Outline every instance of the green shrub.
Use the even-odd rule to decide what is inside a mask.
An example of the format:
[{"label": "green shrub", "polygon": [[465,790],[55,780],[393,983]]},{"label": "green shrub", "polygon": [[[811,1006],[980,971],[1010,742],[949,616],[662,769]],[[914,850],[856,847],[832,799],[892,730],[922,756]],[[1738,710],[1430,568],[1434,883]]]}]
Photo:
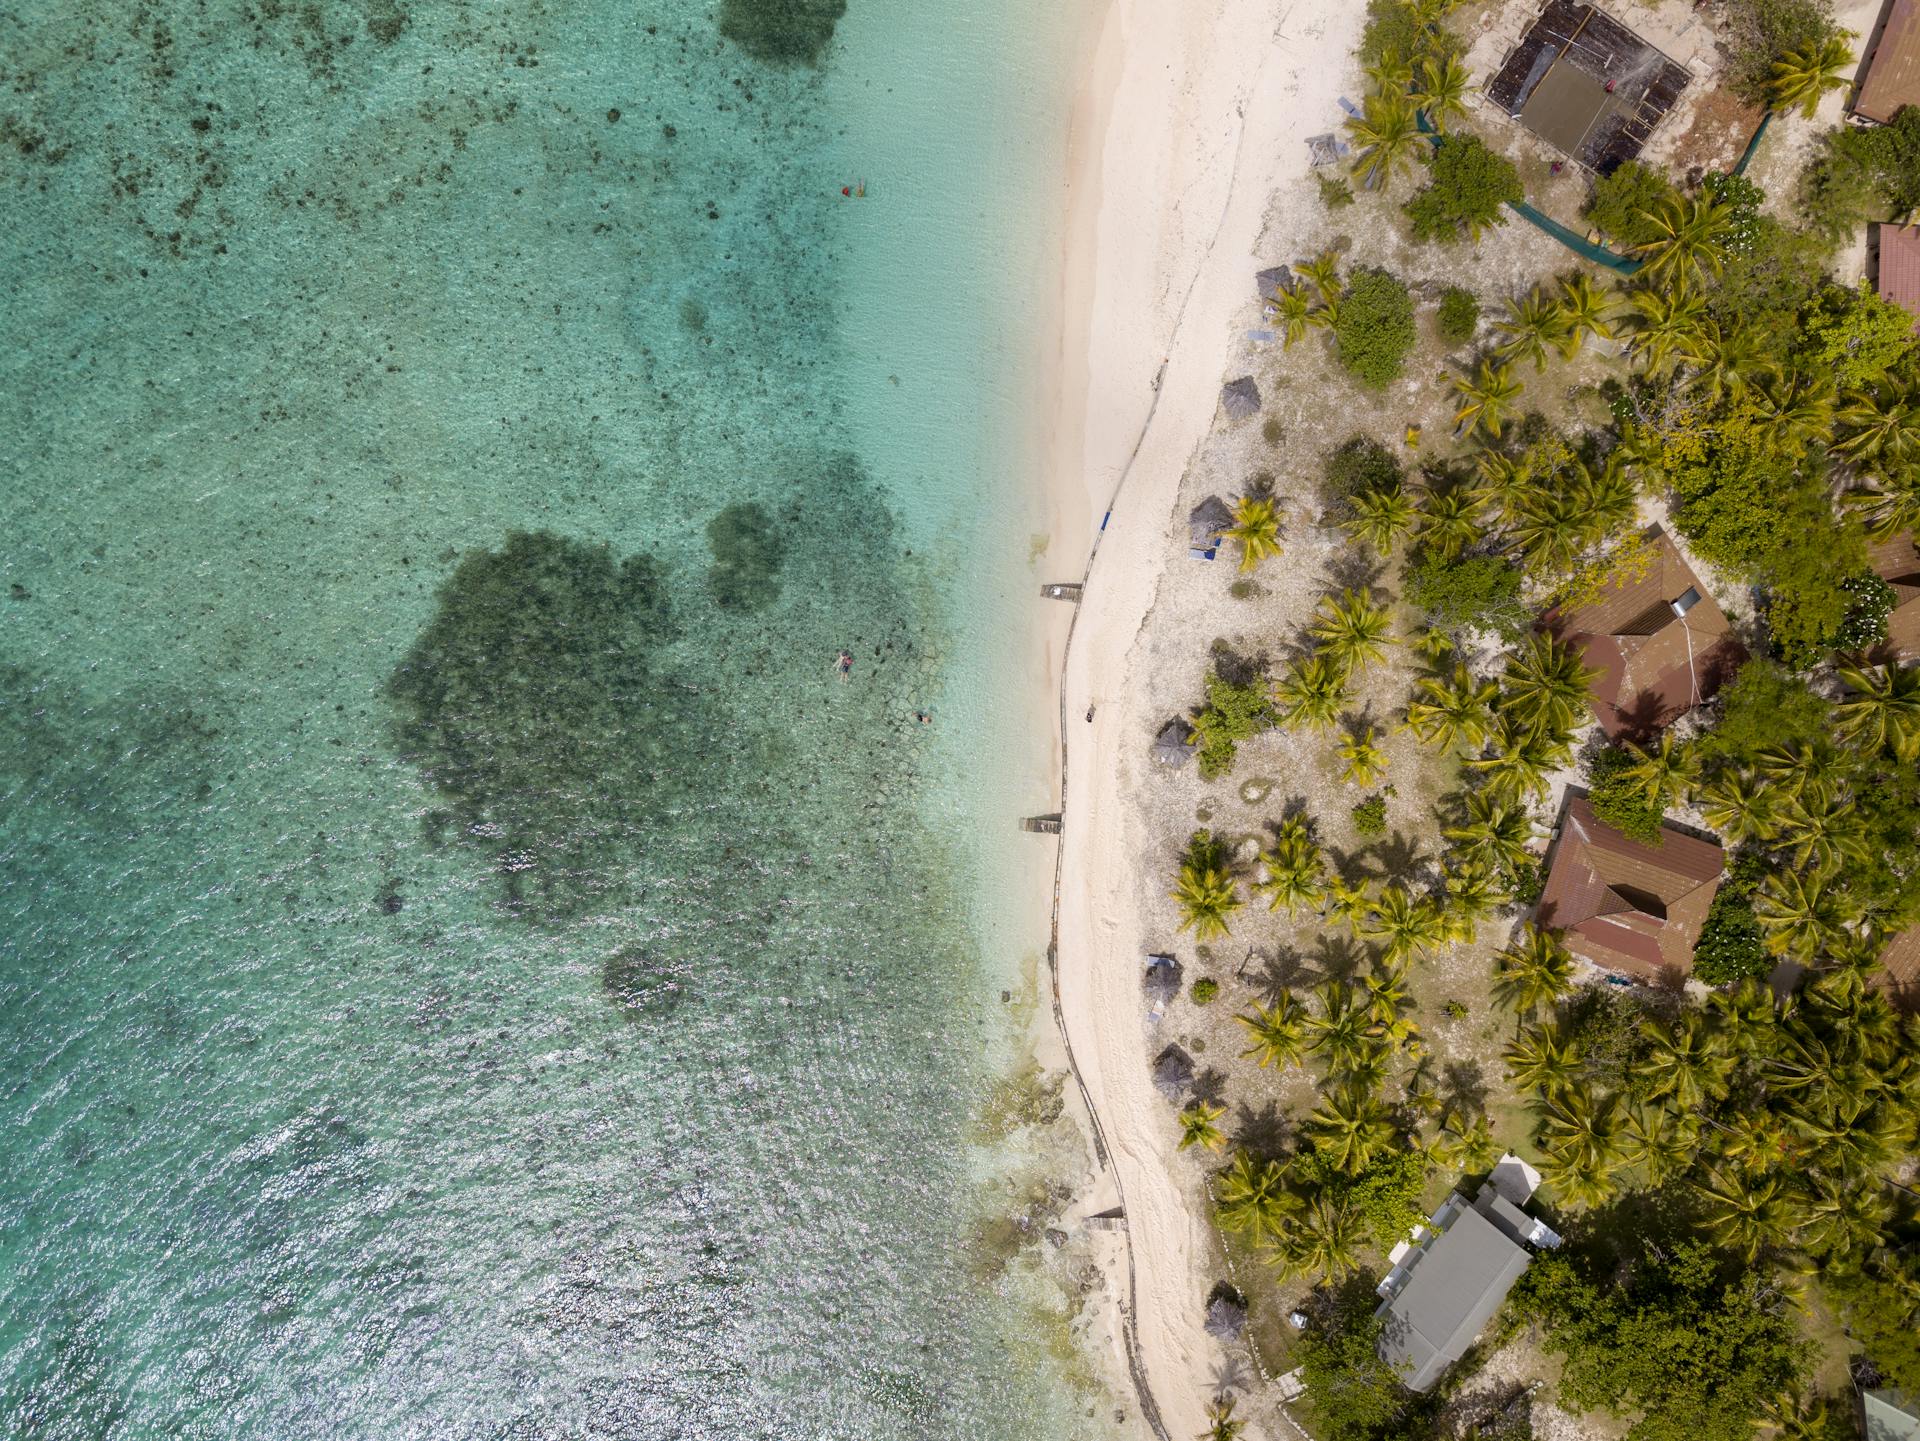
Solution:
[{"label": "green shrub", "polygon": [[1632,839],[1651,844],[1659,844],[1663,817],[1662,807],[1648,798],[1640,785],[1625,774],[1636,762],[1624,749],[1609,747],[1594,757],[1589,770],[1590,802],[1597,818]]},{"label": "green shrub", "polygon": [[1404,472],[1397,458],[1381,442],[1365,436],[1356,436],[1341,446],[1328,457],[1325,466],[1325,499],[1331,504],[1374,491],[1397,491],[1403,484]]},{"label": "green shrub", "polygon": [[1353,204],[1355,199],[1349,182],[1342,176],[1330,174],[1322,170],[1316,170],[1314,174],[1322,203],[1327,210],[1334,211]]},{"label": "green shrub", "polygon": [[1657,212],[1664,203],[1678,198],[1678,191],[1661,170],[1630,160],[1608,176],[1597,179],[1585,214],[1591,223],[1617,244],[1630,246],[1650,241],[1658,235],[1647,219],[1648,213]]},{"label": "green shrub", "polygon": [[1465,1003],[1455,999],[1448,999],[1441,1007],[1442,1013],[1450,1019],[1458,1020],[1466,1018],[1469,1014],[1469,1008]]},{"label": "green shrub", "polygon": [[1401,375],[1406,356],[1415,343],[1412,299],[1405,285],[1394,276],[1378,270],[1359,273],[1350,283],[1341,301],[1334,329],[1340,361],[1364,386],[1381,389]]},{"label": "green shrub", "polygon": [[1810,222],[1831,236],[1844,237],[1856,231],[1861,221],[1899,217],[1920,205],[1920,108],[1906,107],[1885,126],[1843,127],[1827,134],[1822,152],[1812,161],[1802,180],[1800,199],[1802,212]]},{"label": "green shrub", "polygon": [[1201,977],[1194,981],[1191,988],[1191,998],[1195,1004],[1205,1006],[1217,998],[1220,989],[1218,981],[1210,977]]},{"label": "green shrub", "polygon": [[1914,317],[1871,291],[1863,280],[1855,290],[1837,285],[1826,285],[1801,318],[1800,333],[1790,351],[1804,373],[1828,377],[1841,389],[1868,385],[1892,369],[1915,349]]},{"label": "green shrub", "polygon": [[1867,574],[1841,581],[1841,586],[1853,599],[1853,603],[1835,638],[1834,647],[1841,650],[1867,650],[1887,638],[1887,620],[1896,606],[1898,596],[1891,586],[1874,573]]},{"label": "green shrub", "polygon": [[1458,287],[1448,287],[1442,294],[1437,313],[1437,329],[1441,339],[1452,347],[1469,343],[1476,335],[1480,314],[1480,306],[1476,296],[1471,291]]},{"label": "green shrub", "polygon": [[1531,623],[1531,614],[1520,598],[1522,575],[1514,564],[1494,556],[1467,555],[1448,560],[1430,552],[1421,555],[1407,575],[1407,601],[1424,612],[1431,628],[1449,630],[1469,627],[1492,631],[1511,641],[1520,638]]},{"label": "green shrub", "polygon": [[1310,1326],[1301,1336],[1293,1353],[1305,1388],[1299,1404],[1311,1435],[1323,1441],[1383,1441],[1422,1433],[1408,1429],[1409,1409],[1419,1405],[1402,1384],[1394,1369],[1378,1356],[1378,1343],[1383,1324],[1373,1313],[1373,1295],[1365,1288],[1355,1288],[1332,1322]]},{"label": "green shrub", "polygon": [[1209,781],[1230,772],[1237,754],[1237,744],[1269,728],[1273,719],[1267,688],[1257,676],[1237,685],[1216,672],[1206,679],[1207,700],[1194,717],[1200,776]]},{"label": "green shrub", "polygon": [[1764,864],[1748,852],[1739,854],[1715,895],[1693,953],[1693,974],[1706,985],[1717,986],[1734,983],[1744,978],[1765,976],[1772,970],[1776,959],[1768,952],[1750,903],[1750,896],[1764,874]]},{"label": "green shrub", "polygon": [[1374,836],[1384,834],[1387,828],[1385,796],[1373,795],[1351,807],[1352,818],[1357,833],[1363,836]]},{"label": "green shrub", "polygon": [[1451,244],[1465,235],[1477,242],[1486,227],[1505,224],[1505,205],[1525,198],[1516,168],[1474,136],[1455,136],[1442,143],[1433,154],[1430,167],[1430,184],[1405,205],[1416,240]]},{"label": "green shrub", "polygon": [[1828,0],[1728,0],[1725,10],[1727,69],[1727,87],[1742,99],[1756,105],[1766,105],[1770,98],[1769,85],[1773,63],[1789,51],[1805,52],[1818,46],[1838,29]]}]

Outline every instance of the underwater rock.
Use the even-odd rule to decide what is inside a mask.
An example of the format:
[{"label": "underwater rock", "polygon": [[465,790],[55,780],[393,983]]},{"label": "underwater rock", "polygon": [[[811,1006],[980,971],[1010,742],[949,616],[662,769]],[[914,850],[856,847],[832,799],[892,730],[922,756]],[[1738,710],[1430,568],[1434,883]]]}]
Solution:
[{"label": "underwater rock", "polygon": [[780,595],[779,575],[786,549],[769,513],[757,503],[730,505],[710,522],[707,531],[714,562],[709,572],[709,583],[716,601],[722,608],[753,612],[772,604]]},{"label": "underwater rock", "polygon": [[818,64],[832,38],[837,22],[846,12],[846,0],[722,0],[720,34],[760,61],[778,65]]},{"label": "underwater rock", "polygon": [[638,947],[628,947],[608,957],[602,967],[602,987],[608,998],[627,1020],[663,1019],[677,1010],[686,998],[686,991],[666,965]]}]

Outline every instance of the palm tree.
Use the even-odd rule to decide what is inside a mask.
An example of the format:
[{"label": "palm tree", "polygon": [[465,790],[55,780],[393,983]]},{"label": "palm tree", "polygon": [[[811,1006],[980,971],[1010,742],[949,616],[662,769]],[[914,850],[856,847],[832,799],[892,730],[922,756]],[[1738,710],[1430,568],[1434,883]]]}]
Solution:
[{"label": "palm tree", "polygon": [[1431,1151],[1435,1161],[1449,1169],[1467,1172],[1490,1170],[1504,1150],[1493,1137],[1490,1124],[1484,1114],[1479,1114],[1463,1126],[1457,1119],[1450,1121],[1435,1138]]},{"label": "palm tree", "polygon": [[1682,743],[1677,744],[1671,732],[1665,732],[1655,750],[1647,751],[1629,741],[1622,746],[1634,763],[1624,771],[1625,777],[1636,786],[1649,805],[1664,809],[1670,803],[1684,803],[1692,791],[1700,773],[1700,756]]},{"label": "palm tree", "polygon": [[1206,1410],[1208,1429],[1200,1435],[1200,1441],[1238,1441],[1244,1429],[1244,1423],[1234,1418],[1235,1397],[1224,1393],[1208,1403]]},{"label": "palm tree", "polygon": [[1800,1227],[1799,1242],[1805,1250],[1834,1264],[1879,1248],[1886,1225],[1892,1215],[1892,1205],[1880,1187],[1860,1184],[1848,1178],[1814,1175],[1795,1199],[1794,1207]]},{"label": "palm tree", "polygon": [[1834,451],[1852,461],[1909,462],[1920,452],[1920,401],[1909,381],[1889,375],[1876,390],[1849,389],[1835,416],[1836,427],[1843,432],[1833,445]]},{"label": "palm tree", "polygon": [[1873,749],[1890,751],[1897,759],[1910,764],[1920,757],[1920,667],[1876,666],[1842,666],[1838,675],[1854,693],[1841,701],[1836,710],[1840,734],[1850,742],[1869,741]]},{"label": "palm tree", "polygon": [[1534,834],[1533,821],[1524,808],[1497,794],[1483,790],[1469,793],[1465,801],[1467,819],[1463,826],[1443,830],[1443,836],[1456,843],[1456,852],[1468,858],[1484,859],[1503,869],[1512,870],[1529,862]]},{"label": "palm tree", "polygon": [[1340,299],[1343,289],[1339,276],[1339,257],[1337,251],[1330,249],[1320,253],[1309,260],[1295,264],[1294,269],[1304,282],[1312,287],[1324,306],[1331,306]]},{"label": "palm tree", "polygon": [[1286,1171],[1278,1162],[1256,1158],[1242,1149],[1214,1183],[1217,1219],[1222,1229],[1235,1233],[1277,1237],[1287,1220],[1301,1207],[1299,1197],[1285,1187]]},{"label": "palm tree", "polygon": [[1847,505],[1863,514],[1870,535],[1877,541],[1886,541],[1901,533],[1920,530],[1920,472],[1904,468],[1898,475],[1887,477],[1867,477],[1866,483],[1849,491],[1843,498]]},{"label": "palm tree", "polygon": [[1449,862],[1443,872],[1445,886],[1442,910],[1449,939],[1470,945],[1477,937],[1478,924],[1492,916],[1509,897],[1509,892],[1492,868],[1482,860],[1468,858]]},{"label": "palm tree", "polygon": [[1623,1158],[1627,1163],[1640,1166],[1651,1185],[1658,1186],[1689,1169],[1698,1151],[1699,1125],[1690,1118],[1681,1118],[1662,1105],[1640,1105],[1629,1110],[1622,1119]]},{"label": "palm tree", "polygon": [[1707,1005],[1715,1014],[1726,1049],[1737,1056],[1751,1057],[1769,1055],[1777,1042],[1778,1026],[1773,994],[1765,984],[1753,977],[1748,977],[1730,989],[1711,992],[1707,998]]},{"label": "palm tree", "polygon": [[1770,107],[1781,110],[1799,109],[1805,119],[1813,119],[1820,100],[1828,91],[1843,88],[1849,83],[1846,72],[1853,59],[1853,52],[1847,42],[1851,32],[1829,33],[1818,45],[1787,52],[1774,62],[1767,88]]},{"label": "palm tree", "polygon": [[1601,673],[1584,665],[1580,654],[1548,632],[1530,633],[1518,652],[1509,658],[1505,671],[1505,686],[1497,708],[1533,734],[1557,734],[1571,729],[1577,714],[1588,702],[1590,684]]},{"label": "palm tree", "polygon": [[1521,549],[1528,568],[1537,573],[1560,573],[1571,569],[1584,545],[1588,528],[1584,517],[1582,499],[1572,483],[1554,487],[1537,487],[1518,500],[1511,519],[1512,539]]},{"label": "palm tree", "polygon": [[1256,888],[1267,893],[1270,910],[1284,910],[1291,918],[1298,910],[1318,907],[1324,894],[1325,863],[1320,849],[1297,819],[1283,824],[1274,846],[1263,853],[1261,859],[1266,871],[1266,880],[1256,883]]},{"label": "palm tree", "polygon": [[1442,914],[1429,897],[1413,897],[1402,885],[1396,883],[1381,889],[1364,930],[1368,937],[1385,941],[1384,956],[1390,965],[1417,954],[1426,954],[1446,940],[1447,928]]},{"label": "palm tree", "polygon": [[1523,359],[1531,359],[1537,372],[1544,371],[1549,350],[1564,347],[1567,335],[1563,312],[1556,302],[1543,296],[1537,288],[1521,299],[1509,300],[1506,315],[1494,322],[1494,329],[1508,338],[1495,349],[1502,360],[1510,363]]},{"label": "palm tree", "polygon": [[1356,885],[1350,886],[1336,876],[1327,884],[1325,899],[1325,917],[1343,926],[1352,934],[1359,935],[1362,931],[1373,904],[1368,886],[1364,880]]},{"label": "palm tree", "polygon": [[1451,375],[1448,380],[1460,402],[1455,414],[1455,432],[1457,436],[1469,438],[1479,431],[1496,440],[1500,437],[1507,416],[1523,388],[1520,382],[1514,379],[1510,365],[1497,365],[1490,359],[1482,358],[1471,376]]},{"label": "palm tree", "polygon": [[1760,775],[1779,788],[1783,795],[1797,794],[1809,784],[1819,782],[1831,765],[1831,754],[1816,746],[1803,742],[1776,744],[1761,748],[1755,755],[1755,766]]},{"label": "palm tree", "polygon": [[1570,359],[1578,352],[1585,337],[1589,335],[1609,340],[1613,333],[1607,318],[1614,305],[1614,296],[1600,290],[1585,272],[1577,272],[1562,280],[1559,302],[1562,353]]},{"label": "palm tree", "polygon": [[1337,598],[1330,595],[1324,597],[1309,629],[1327,654],[1348,672],[1385,660],[1386,646],[1390,644],[1390,615],[1386,607],[1372,601],[1363,593],[1348,588]]},{"label": "palm tree", "polygon": [[1479,500],[1471,489],[1461,485],[1452,485],[1441,489],[1428,489],[1422,506],[1418,536],[1422,547],[1445,559],[1452,559],[1484,533]]},{"label": "palm tree", "polygon": [[1795,865],[1806,871],[1836,870],[1846,861],[1864,862],[1869,854],[1865,826],[1850,799],[1835,798],[1826,782],[1808,785],[1785,798],[1780,806],[1781,842],[1790,853]]},{"label": "palm tree", "polygon": [[1549,789],[1548,777],[1569,759],[1568,747],[1558,735],[1515,734],[1504,727],[1493,751],[1488,756],[1467,760],[1466,765],[1486,776],[1486,790],[1508,802],[1516,802],[1524,795],[1544,797]]},{"label": "palm tree", "polygon": [[1426,113],[1429,122],[1436,131],[1444,133],[1453,120],[1464,117],[1466,112],[1465,97],[1470,84],[1470,72],[1456,55],[1426,57],[1420,68],[1420,85],[1414,98],[1417,106]]},{"label": "palm tree", "polygon": [[1389,556],[1397,542],[1411,530],[1416,517],[1416,508],[1411,498],[1399,487],[1368,490],[1348,500],[1349,516],[1341,526],[1357,538],[1366,541],[1383,556]]},{"label": "palm tree", "polygon": [[1704,271],[1719,274],[1726,235],[1732,220],[1731,206],[1700,194],[1686,200],[1670,199],[1650,212],[1641,212],[1655,236],[1634,248],[1642,262],[1641,276],[1650,281],[1663,279],[1683,284]]},{"label": "palm tree", "polygon": [[1304,338],[1309,327],[1313,323],[1314,307],[1305,289],[1302,285],[1291,290],[1279,289],[1274,301],[1276,318],[1282,331],[1283,349]]},{"label": "palm tree", "polygon": [[1283,1069],[1300,1063],[1305,1053],[1305,1031],[1301,1008],[1290,992],[1281,991],[1271,1007],[1253,1006],[1251,1011],[1236,1018],[1248,1031],[1254,1043],[1241,1054],[1255,1057],[1258,1066],[1264,1068],[1270,1065]]},{"label": "palm tree", "polygon": [[1367,727],[1363,733],[1350,733],[1343,737],[1339,745],[1338,754],[1345,763],[1341,779],[1365,787],[1373,786],[1385,773],[1387,768],[1387,757],[1377,743],[1377,733],[1373,727]]},{"label": "palm tree", "polygon": [[1651,1043],[1649,1053],[1637,1069],[1645,1083],[1647,1097],[1656,1100],[1670,1097],[1676,1106],[1692,1112],[1708,1100],[1726,1097],[1729,1077],[1734,1059],[1726,1053],[1701,1012],[1689,1010],[1669,1028],[1650,1020],[1643,1023],[1642,1031]]},{"label": "palm tree", "polygon": [[1426,143],[1419,132],[1414,109],[1403,93],[1373,93],[1364,98],[1361,114],[1349,118],[1344,124],[1358,151],[1352,170],[1368,189],[1391,180],[1398,173],[1409,170],[1415,165],[1420,148]]},{"label": "palm tree", "polygon": [[1628,298],[1634,327],[1626,345],[1630,354],[1643,364],[1649,376],[1663,376],[1677,363],[1699,364],[1703,357],[1705,302],[1697,292],[1683,282],[1668,289],[1651,288],[1634,290]]},{"label": "palm tree", "polygon": [[1337,1282],[1358,1268],[1357,1256],[1364,1239],[1365,1220],[1349,1198],[1323,1189],[1288,1227],[1284,1243],[1271,1257],[1283,1275],[1296,1277],[1317,1276],[1328,1283]]},{"label": "palm tree", "polygon": [[1275,698],[1284,719],[1288,724],[1303,723],[1316,730],[1333,725],[1349,697],[1348,672],[1333,656],[1314,654],[1292,661],[1286,675],[1275,687]]},{"label": "palm tree", "polygon": [[1724,396],[1739,398],[1777,373],[1778,368],[1771,343],[1756,330],[1743,325],[1727,330],[1710,320],[1704,325],[1698,372],[1693,383],[1716,403]]},{"label": "palm tree", "polygon": [[1794,1223],[1790,1197],[1777,1177],[1767,1175],[1750,1182],[1709,1172],[1709,1181],[1695,1183],[1709,1205],[1704,1223],[1716,1241],[1737,1251],[1751,1263],[1765,1246],[1782,1241]]},{"label": "palm tree", "polygon": [[1621,1163],[1617,1160],[1598,1160],[1579,1152],[1549,1152],[1541,1158],[1540,1169],[1543,1181],[1555,1194],[1564,1207],[1575,1210],[1597,1207],[1612,1199],[1619,1189],[1614,1175]]},{"label": "palm tree", "polygon": [[1177,1148],[1183,1150],[1197,1144],[1212,1150],[1218,1150],[1225,1146],[1226,1138],[1216,1123],[1225,1113],[1225,1108],[1202,1100],[1196,1100],[1180,1113],[1182,1135]]},{"label": "palm tree", "polygon": [[1183,859],[1172,895],[1182,913],[1181,930],[1192,929],[1202,941],[1229,935],[1229,917],[1245,903],[1229,870],[1224,847],[1215,842],[1208,831],[1195,832]]},{"label": "palm tree", "polygon": [[1857,916],[1847,894],[1831,884],[1827,874],[1790,869],[1770,874],[1752,896],[1752,909],[1770,952],[1808,962],[1844,935],[1847,924]]},{"label": "palm tree", "polygon": [[1414,67],[1410,60],[1403,58],[1397,50],[1389,48],[1363,68],[1373,90],[1392,96],[1404,95],[1413,85]]},{"label": "palm tree", "polygon": [[1462,746],[1478,749],[1488,738],[1491,707],[1498,694],[1498,685],[1490,680],[1476,680],[1464,664],[1456,664],[1450,677],[1423,677],[1415,683],[1415,697],[1408,703],[1406,725],[1423,744],[1434,745],[1446,753]]},{"label": "palm tree", "polygon": [[1365,994],[1363,1006],[1372,1026],[1392,1029],[1410,998],[1404,961],[1384,957],[1359,982]]},{"label": "palm tree", "polygon": [[1543,1007],[1550,1007],[1573,989],[1574,959],[1556,931],[1528,921],[1518,928],[1508,946],[1497,956],[1493,992],[1496,1002],[1515,1011],[1517,1018],[1531,1016]]},{"label": "palm tree", "polygon": [[1831,441],[1837,391],[1831,377],[1793,375],[1763,383],[1755,393],[1755,407],[1760,417],[1779,445],[1790,452]]},{"label": "palm tree", "polygon": [[1282,553],[1279,542],[1280,516],[1277,503],[1268,497],[1242,496],[1236,503],[1233,514],[1233,524],[1225,533],[1225,537],[1238,543],[1241,551],[1240,568],[1242,572],[1253,571],[1262,560]]},{"label": "palm tree", "polygon": [[1702,815],[1713,829],[1735,844],[1771,839],[1778,831],[1774,791],[1751,771],[1730,769],[1720,773],[1702,787],[1700,795]]},{"label": "palm tree", "polygon": [[1348,989],[1337,982],[1328,982],[1315,990],[1320,1006],[1318,1014],[1308,1013],[1302,1016],[1303,1025],[1313,1033],[1308,1048],[1316,1054],[1325,1055],[1331,1069],[1345,1069],[1374,1049],[1374,1037],[1369,1034],[1373,1022]]},{"label": "palm tree", "polygon": [[1523,1031],[1504,1048],[1502,1055],[1510,1078],[1521,1088],[1552,1096],[1570,1087],[1581,1073],[1584,1054],[1579,1039],[1554,1027],[1533,1026]]},{"label": "palm tree", "polygon": [[1319,1105],[1309,1116],[1304,1127],[1315,1147],[1335,1168],[1347,1175],[1357,1175],[1366,1170],[1373,1160],[1396,1143],[1399,1134],[1383,1100],[1354,1086],[1342,1086],[1325,1095]]},{"label": "palm tree", "polygon": [[1578,1082],[1545,1092],[1541,1107],[1540,1136],[1544,1148],[1585,1168],[1609,1170],[1621,1164],[1620,1109],[1616,1094],[1597,1095]]}]

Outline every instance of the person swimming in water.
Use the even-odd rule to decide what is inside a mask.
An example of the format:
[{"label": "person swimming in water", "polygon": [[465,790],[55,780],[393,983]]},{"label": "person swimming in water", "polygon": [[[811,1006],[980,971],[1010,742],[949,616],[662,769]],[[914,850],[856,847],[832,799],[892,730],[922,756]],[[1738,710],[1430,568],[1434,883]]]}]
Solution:
[{"label": "person swimming in water", "polygon": [[836,660],[836,665],[840,678],[844,681],[850,672],[853,662],[853,657],[850,651],[843,649],[838,652]]}]

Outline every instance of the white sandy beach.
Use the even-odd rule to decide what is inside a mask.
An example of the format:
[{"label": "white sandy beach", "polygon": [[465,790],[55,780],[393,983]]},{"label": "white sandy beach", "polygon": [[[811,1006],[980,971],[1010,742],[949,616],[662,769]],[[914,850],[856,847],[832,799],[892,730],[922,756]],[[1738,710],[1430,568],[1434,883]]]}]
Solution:
[{"label": "white sandy beach", "polygon": [[[1140,988],[1143,945],[1136,902],[1143,880],[1131,863],[1120,784],[1123,748],[1145,748],[1151,737],[1123,704],[1128,654],[1157,585],[1181,474],[1211,425],[1232,342],[1254,311],[1254,271],[1295,254],[1288,215],[1266,230],[1274,192],[1307,171],[1306,136],[1336,128],[1364,7],[1335,0],[1113,0],[1075,111],[1070,162],[1059,405],[1049,467],[1057,512],[1046,562],[1050,579],[1074,580],[1110,497],[1113,504],[1067,650],[1063,692],[1065,778],[1058,963],[1067,1037],[1112,1152],[1108,1184],[1124,1196],[1133,1258],[1137,1350],[1167,1432],[1179,1438],[1201,1431],[1224,1356],[1201,1328],[1208,1274],[1202,1199],[1172,1168],[1177,1130],[1167,1104],[1152,1091]],[[1050,632],[1049,662],[1056,676],[1067,636],[1065,608]]]}]

